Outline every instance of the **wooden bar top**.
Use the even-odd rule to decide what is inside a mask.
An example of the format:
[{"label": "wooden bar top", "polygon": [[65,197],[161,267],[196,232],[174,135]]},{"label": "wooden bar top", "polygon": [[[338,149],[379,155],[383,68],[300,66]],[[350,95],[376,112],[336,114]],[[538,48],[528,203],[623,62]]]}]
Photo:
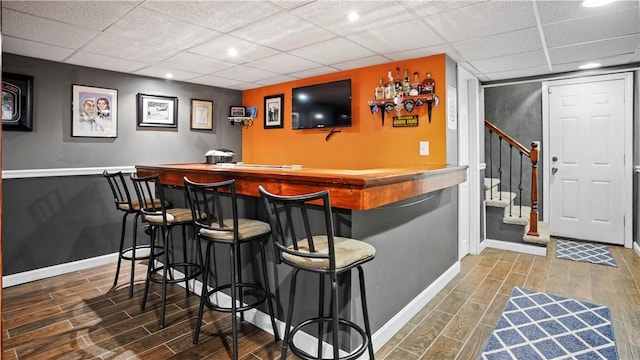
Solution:
[{"label": "wooden bar top", "polygon": [[352,170],[348,169],[324,169],[289,166],[234,164],[184,163],[180,164],[150,165],[136,165],[137,176],[146,176],[159,173],[162,185],[184,186],[183,177],[196,182],[216,182],[235,178],[237,194],[259,197],[258,185],[262,185],[270,192],[282,195],[296,195],[326,190],[330,191],[331,202],[333,207],[357,210],[367,210],[459,184],[467,180],[467,166],[445,165],[424,165],[411,167]]}]

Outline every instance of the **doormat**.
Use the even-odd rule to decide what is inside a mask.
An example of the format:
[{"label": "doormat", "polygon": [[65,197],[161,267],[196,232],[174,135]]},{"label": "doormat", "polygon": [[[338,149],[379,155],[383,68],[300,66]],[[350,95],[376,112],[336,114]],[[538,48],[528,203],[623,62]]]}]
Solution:
[{"label": "doormat", "polygon": [[617,267],[617,264],[610,251],[606,245],[600,245],[591,243],[570,241],[566,240],[557,240],[556,245],[556,258],[578,261]]},{"label": "doormat", "polygon": [[504,310],[479,359],[485,360],[512,359],[542,360],[549,359],[600,359],[615,360],[619,359],[615,342],[609,307],[514,287]]}]

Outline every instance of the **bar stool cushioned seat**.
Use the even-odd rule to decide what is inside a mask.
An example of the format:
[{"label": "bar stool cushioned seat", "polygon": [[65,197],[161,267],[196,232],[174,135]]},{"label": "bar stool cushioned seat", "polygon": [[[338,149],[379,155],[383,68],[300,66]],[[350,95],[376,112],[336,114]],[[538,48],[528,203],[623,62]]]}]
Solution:
[{"label": "bar stool cushioned seat", "polygon": [[[203,272],[203,284],[197,323],[193,337],[193,344],[198,343],[204,308],[205,304],[210,308],[217,311],[231,313],[233,350],[232,356],[234,360],[238,359],[237,313],[243,321],[244,312],[257,307],[266,301],[268,308],[275,341],[279,338],[274,316],[274,311],[266,265],[265,244],[271,233],[270,225],[262,221],[244,218],[239,218],[235,184],[235,180],[230,180],[214,183],[194,183],[185,177],[184,182],[195,225],[198,238],[207,243]],[[258,243],[261,260],[261,268],[253,273],[262,275],[262,286],[256,282],[243,282],[241,245],[249,245],[253,243]],[[221,244],[229,246],[229,284],[217,284],[217,275],[225,273],[218,269],[209,267],[213,254],[215,259],[214,244]],[[212,302],[210,297],[223,291],[231,297],[230,305],[223,304],[219,301]],[[214,287],[209,290],[209,272],[214,272]]]},{"label": "bar stool cushioned seat", "polygon": [[[160,316],[159,323],[160,328],[164,328],[166,300],[166,292],[167,284],[174,284],[184,282],[186,296],[190,296],[189,281],[197,278],[202,272],[202,266],[195,260],[191,261],[187,259],[186,229],[193,227],[193,219],[190,208],[172,208],[168,210],[165,206],[164,189],[161,185],[159,175],[155,174],[147,177],[138,177],[132,174],[131,179],[138,198],[138,203],[142,205],[141,212],[144,220],[151,226],[151,251],[141,306],[141,310],[145,311],[150,282],[158,283],[162,285]],[[182,262],[176,261],[173,255],[174,251],[172,229],[176,226],[182,226],[182,251],[183,255]],[[161,256],[162,266],[156,266],[156,260]],[[175,278],[176,271],[182,273],[181,277]],[[196,252],[200,256],[199,245]],[[160,278],[155,275],[162,273]]]},{"label": "bar stool cushioned seat", "polygon": [[[294,355],[302,359],[323,359],[323,341],[325,337],[325,323],[331,335],[332,359],[350,360],[358,358],[368,350],[369,359],[374,359],[371,331],[368,314],[362,265],[374,258],[376,251],[374,247],[362,241],[350,238],[334,236],[333,215],[328,191],[324,191],[296,196],[281,196],[270,193],[262,186],[258,186],[272,229],[272,235],[278,254],[278,260],[292,267],[288,309],[281,356],[282,360],[286,359],[289,347]],[[297,277],[301,271],[319,275],[318,316],[302,321],[292,328],[292,323]],[[338,297],[339,275],[348,275],[353,268],[358,269],[364,327],[339,316],[339,306],[344,305]],[[313,325],[317,326],[317,353],[313,355],[296,346],[293,339],[299,331]],[[341,337],[340,330],[358,334],[359,338],[354,337],[354,343],[360,340],[355,349],[351,349],[351,337],[341,345],[339,341]],[[324,293],[326,276],[330,281],[330,314],[326,314],[324,303],[325,298]],[[341,350],[347,354],[340,357]]]}]

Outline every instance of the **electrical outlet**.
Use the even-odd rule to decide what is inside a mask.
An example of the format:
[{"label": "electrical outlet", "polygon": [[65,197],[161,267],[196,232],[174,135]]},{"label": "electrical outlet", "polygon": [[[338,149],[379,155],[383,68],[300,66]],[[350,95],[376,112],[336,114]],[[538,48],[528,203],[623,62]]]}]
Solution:
[{"label": "electrical outlet", "polygon": [[423,156],[428,156],[429,154],[429,142],[427,141],[421,141],[419,144],[420,151],[420,155]]}]

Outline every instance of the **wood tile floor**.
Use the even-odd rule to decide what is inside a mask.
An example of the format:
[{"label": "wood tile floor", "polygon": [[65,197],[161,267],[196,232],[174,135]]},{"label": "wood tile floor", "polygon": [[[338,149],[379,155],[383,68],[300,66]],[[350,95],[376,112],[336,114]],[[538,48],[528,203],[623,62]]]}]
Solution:
[{"label": "wood tile floor", "polygon": [[[160,287],[155,284],[145,313],[140,310],[144,266],[138,266],[134,297],[130,299],[126,284],[111,289],[115,265],[109,265],[3,289],[3,359],[230,359],[230,315],[207,311],[199,345],[192,345],[191,338],[197,312],[198,296],[185,297],[184,289],[173,286],[168,300],[166,327],[160,331],[157,324]],[[640,360],[640,260],[632,250],[611,246],[612,252],[618,264],[618,268],[556,259],[552,256],[541,257],[487,248],[481,255],[464,257],[461,273],[384,346],[375,354],[378,360],[447,359],[477,359],[507,300],[513,285],[606,305],[611,308],[615,334],[621,360]],[[241,327],[240,356],[242,360],[279,359],[280,342],[274,343],[272,336],[246,323]],[[128,271],[123,271],[120,282],[127,284]],[[555,244],[552,239],[548,254],[554,254]]]}]

